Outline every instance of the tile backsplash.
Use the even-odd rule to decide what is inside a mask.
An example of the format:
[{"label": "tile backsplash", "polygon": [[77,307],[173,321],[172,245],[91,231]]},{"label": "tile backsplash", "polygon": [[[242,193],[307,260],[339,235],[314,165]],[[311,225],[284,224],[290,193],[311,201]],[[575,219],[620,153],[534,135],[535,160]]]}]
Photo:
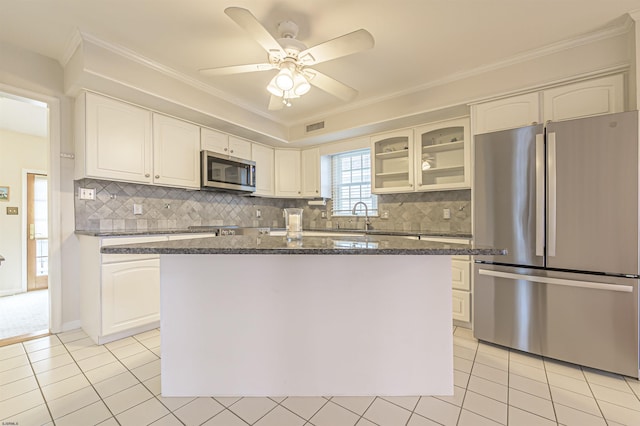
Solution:
[{"label": "tile backsplash", "polygon": [[[364,218],[331,217],[331,200],[324,206],[309,206],[306,200],[263,198],[222,192],[202,191],[90,179],[75,180],[75,225],[77,230],[104,231],[182,229],[191,226],[223,226],[234,225],[248,227],[284,228],[283,209],[289,207],[304,208],[303,221],[305,228],[364,228]],[[388,211],[390,219],[372,218],[373,229],[388,230],[471,234],[470,190],[404,194],[379,195],[379,212]],[[96,200],[79,200],[78,188],[95,188]],[[447,207],[451,212],[451,219],[443,219],[443,211]],[[134,216],[134,203],[142,207],[142,213]],[[324,210],[328,218],[321,218]],[[261,218],[256,216],[259,209]]]}]

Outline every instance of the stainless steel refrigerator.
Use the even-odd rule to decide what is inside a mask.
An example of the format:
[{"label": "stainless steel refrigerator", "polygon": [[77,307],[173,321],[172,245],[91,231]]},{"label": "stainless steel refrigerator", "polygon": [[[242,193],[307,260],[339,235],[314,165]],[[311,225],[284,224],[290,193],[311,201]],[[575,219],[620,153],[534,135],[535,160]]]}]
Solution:
[{"label": "stainless steel refrigerator", "polygon": [[639,229],[638,112],[634,111],[538,125],[474,136],[475,160],[473,206],[475,244],[507,248],[507,256],[476,256],[474,266],[473,316],[474,336],[481,340],[553,358],[634,377],[639,376],[638,339]]}]

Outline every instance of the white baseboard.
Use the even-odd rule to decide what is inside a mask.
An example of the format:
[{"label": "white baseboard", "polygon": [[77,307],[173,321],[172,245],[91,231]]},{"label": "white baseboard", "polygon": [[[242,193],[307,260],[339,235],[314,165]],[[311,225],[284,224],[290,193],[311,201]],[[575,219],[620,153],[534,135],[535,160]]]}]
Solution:
[{"label": "white baseboard", "polygon": [[74,320],[76,321],[72,321],[66,322],[62,324],[62,328],[60,332],[64,332],[69,331],[76,329],[80,329],[81,327],[81,321],[79,320]]}]

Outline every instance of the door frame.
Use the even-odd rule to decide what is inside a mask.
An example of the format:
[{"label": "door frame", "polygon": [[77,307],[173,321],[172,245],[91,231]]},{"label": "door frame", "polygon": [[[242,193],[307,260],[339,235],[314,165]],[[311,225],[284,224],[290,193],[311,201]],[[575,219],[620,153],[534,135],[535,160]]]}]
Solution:
[{"label": "door frame", "polygon": [[[28,225],[27,220],[27,208],[28,204],[27,189],[27,175],[30,173],[34,174],[45,175],[49,178],[49,173],[48,171],[33,169],[22,169],[21,173],[22,187],[22,204],[21,208],[23,213],[21,223],[22,230],[21,233],[21,242],[23,243],[22,254],[21,291],[26,292],[28,287],[27,282],[27,267],[28,269],[27,260],[27,243],[28,233],[27,229]],[[47,205],[49,205],[49,200],[47,200]],[[50,195],[50,191],[48,191],[48,196]]]},{"label": "door frame", "polygon": [[[60,148],[61,140],[61,107],[59,98],[15,87],[0,83],[0,91],[10,94],[46,103],[49,109],[49,153],[48,162],[49,170],[47,174],[49,178],[48,196],[49,200],[48,211],[50,220],[48,224],[49,238],[49,330],[53,333],[63,332],[62,313],[62,291],[61,268],[62,263],[61,252],[62,247],[61,240],[62,233],[61,214],[61,177],[60,158],[61,152]],[[26,252],[22,259],[26,262]],[[26,274],[23,282],[26,287]],[[26,227],[23,227],[23,233],[26,233]],[[22,270],[26,272],[24,266]],[[22,238],[26,238],[25,234]]]}]

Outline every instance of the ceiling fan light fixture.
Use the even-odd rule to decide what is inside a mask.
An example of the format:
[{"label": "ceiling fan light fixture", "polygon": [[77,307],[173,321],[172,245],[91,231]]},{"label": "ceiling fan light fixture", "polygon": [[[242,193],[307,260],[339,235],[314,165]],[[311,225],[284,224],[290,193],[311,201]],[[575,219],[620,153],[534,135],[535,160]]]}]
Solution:
[{"label": "ceiling fan light fixture", "polygon": [[305,76],[298,72],[296,72],[294,78],[294,84],[293,91],[297,96],[301,96],[305,94],[310,90],[311,86]]},{"label": "ceiling fan light fixture", "polygon": [[273,95],[278,97],[282,97],[284,95],[284,91],[277,86],[276,82],[277,76],[275,76],[270,82],[267,87],[267,90]]},{"label": "ceiling fan light fixture", "polygon": [[287,91],[293,89],[294,85],[294,75],[292,71],[288,68],[282,68],[276,76],[275,79],[275,84],[279,89],[283,91]]}]

